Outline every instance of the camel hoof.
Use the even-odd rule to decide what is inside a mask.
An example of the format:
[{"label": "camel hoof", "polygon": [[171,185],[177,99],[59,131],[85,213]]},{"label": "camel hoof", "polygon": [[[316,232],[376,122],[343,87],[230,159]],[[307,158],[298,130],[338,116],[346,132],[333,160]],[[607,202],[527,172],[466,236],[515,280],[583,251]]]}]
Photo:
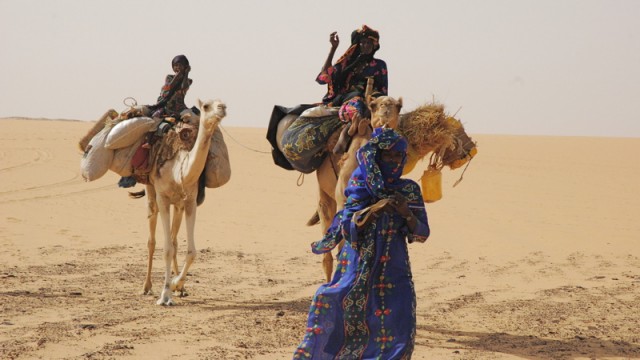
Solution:
[{"label": "camel hoof", "polygon": [[145,283],[143,287],[143,295],[151,295],[152,293],[152,285],[149,283]]},{"label": "camel hoof", "polygon": [[156,303],[156,305],[165,306],[173,306],[177,304],[170,298],[161,297]]},{"label": "camel hoof", "polygon": [[170,284],[170,288],[172,292],[181,291],[185,290],[184,289],[184,285],[185,281],[183,280],[181,281],[179,277],[177,277],[173,279]]},{"label": "camel hoof", "polygon": [[174,302],[172,299],[172,293],[169,288],[168,286],[165,286],[162,292],[160,297],[156,303],[158,305],[172,306],[176,304]]}]

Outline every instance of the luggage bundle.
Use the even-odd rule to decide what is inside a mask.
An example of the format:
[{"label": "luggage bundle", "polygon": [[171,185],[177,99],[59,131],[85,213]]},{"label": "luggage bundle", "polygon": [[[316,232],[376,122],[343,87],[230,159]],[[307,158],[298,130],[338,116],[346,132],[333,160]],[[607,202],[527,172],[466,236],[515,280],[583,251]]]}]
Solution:
[{"label": "luggage bundle", "polygon": [[[134,106],[120,114],[112,109],[108,110],[79,142],[79,147],[84,153],[80,163],[81,174],[85,181],[93,181],[100,178],[109,170],[114,172],[123,177],[131,176],[135,171],[132,161],[149,133],[158,131],[159,125],[168,123],[162,119],[149,117],[149,110],[144,106]],[[213,134],[205,169],[206,187],[215,188],[222,186],[229,181],[231,172],[227,147],[222,134],[219,129]],[[197,127],[198,116],[190,109],[186,109],[180,116],[188,114]]]}]

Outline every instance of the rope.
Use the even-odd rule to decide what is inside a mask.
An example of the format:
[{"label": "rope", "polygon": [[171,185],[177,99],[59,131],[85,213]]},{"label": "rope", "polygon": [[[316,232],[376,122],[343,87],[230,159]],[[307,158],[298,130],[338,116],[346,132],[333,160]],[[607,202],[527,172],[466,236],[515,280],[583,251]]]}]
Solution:
[{"label": "rope", "polygon": [[303,185],[304,183],[304,173],[301,172],[298,178],[297,182],[297,186],[299,187]]},{"label": "rope", "polygon": [[[132,108],[138,105],[136,99],[132,97],[126,97],[123,99],[123,103],[124,105],[129,107]],[[131,100],[132,101],[131,105],[127,103],[127,100]]]},{"label": "rope", "polygon": [[246,146],[238,141],[233,137],[232,137],[226,129],[219,124],[218,125],[228,136],[230,138],[239,145],[244,148],[258,153],[266,154],[270,154],[272,152],[268,151],[263,151],[254,149],[247,146]]},{"label": "rope", "polygon": [[331,154],[328,154],[328,156],[330,160],[333,172],[337,180],[339,177],[339,175],[336,169],[336,167],[334,163],[333,158]]},{"label": "rope", "polygon": [[467,164],[464,169],[462,173],[460,178],[453,184],[453,187],[455,187],[463,180],[463,176],[471,162],[472,158],[467,162]]}]

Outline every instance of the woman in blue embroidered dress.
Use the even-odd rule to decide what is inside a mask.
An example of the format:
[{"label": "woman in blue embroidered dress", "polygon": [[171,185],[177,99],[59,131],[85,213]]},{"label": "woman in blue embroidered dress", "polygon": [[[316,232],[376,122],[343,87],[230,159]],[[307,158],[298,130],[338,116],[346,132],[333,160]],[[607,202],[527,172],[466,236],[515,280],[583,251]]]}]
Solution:
[{"label": "woman in blue embroidered dress", "polygon": [[[323,104],[333,107],[339,107],[339,118],[346,124],[350,123],[356,115],[365,118],[370,117],[364,98],[368,78],[374,78],[372,97],[376,97],[388,94],[388,77],[386,63],[382,60],[373,57],[375,53],[380,47],[379,42],[379,33],[365,25],[351,33],[351,45],[333,66],[331,64],[336,50],[339,44],[339,38],[336,32],[330,34],[331,50],[316,80],[321,85],[327,85],[328,90],[323,99]],[[341,153],[345,151],[348,138],[347,130],[348,126],[344,126],[338,145],[334,152]]]},{"label": "woman in blue embroidered dress", "polygon": [[418,184],[411,180],[400,178],[406,159],[407,141],[400,135],[390,128],[380,128],[375,130],[370,141],[358,150],[357,157],[359,165],[352,175],[345,193],[347,199],[344,209],[335,216],[332,224],[322,240],[312,244],[313,253],[322,253],[330,251],[344,238],[345,244],[339,256],[337,269],[331,282],[320,287],[313,298],[304,339],[294,353],[293,359],[410,359],[413,351],[416,325],[416,299],[409,262],[407,242],[425,242],[430,233],[426,211]]}]

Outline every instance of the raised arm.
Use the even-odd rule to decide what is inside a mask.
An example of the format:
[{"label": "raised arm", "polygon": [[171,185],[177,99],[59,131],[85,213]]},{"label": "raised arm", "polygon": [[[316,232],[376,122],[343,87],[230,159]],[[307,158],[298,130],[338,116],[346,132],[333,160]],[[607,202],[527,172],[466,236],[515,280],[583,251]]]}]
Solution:
[{"label": "raised arm", "polygon": [[152,111],[158,108],[164,107],[170,100],[178,89],[185,86],[188,86],[188,75],[190,67],[178,73],[169,81],[168,78],[162,89],[162,91],[155,105],[151,105],[149,106]]},{"label": "raised arm", "polygon": [[181,88],[183,89],[189,87],[189,73],[191,69],[188,65],[184,71],[184,73],[180,87]]},{"label": "raised arm", "polygon": [[331,48],[326,60],[322,68],[322,72],[325,72],[331,66],[332,66],[334,56],[336,51],[339,44],[339,37],[337,33],[338,32],[332,32],[330,35],[330,40]]},{"label": "raised arm", "polygon": [[339,38],[336,32],[332,32],[330,35],[331,48],[326,60],[321,70],[316,79],[319,84],[325,84],[329,83],[331,78],[329,70],[332,66],[334,56],[337,48],[339,44]]}]

